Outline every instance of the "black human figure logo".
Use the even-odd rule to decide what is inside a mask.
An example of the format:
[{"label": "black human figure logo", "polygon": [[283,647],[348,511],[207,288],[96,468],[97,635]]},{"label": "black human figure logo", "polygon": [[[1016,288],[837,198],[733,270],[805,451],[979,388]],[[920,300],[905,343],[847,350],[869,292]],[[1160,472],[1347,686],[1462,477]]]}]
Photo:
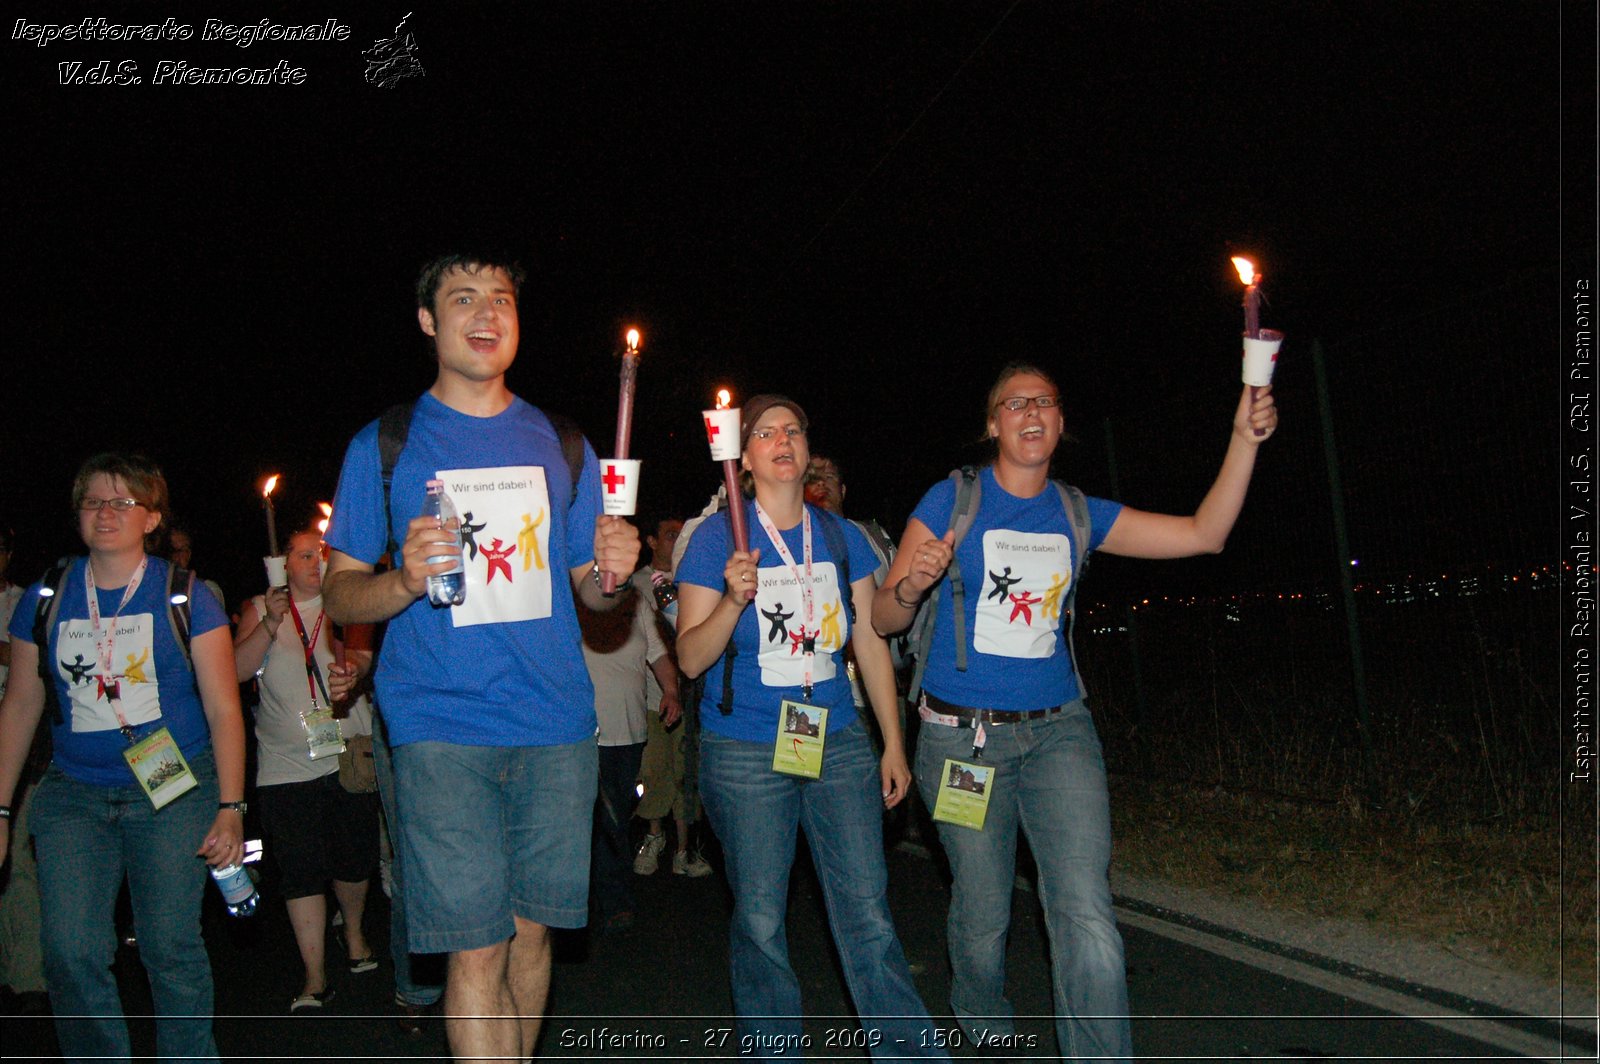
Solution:
[{"label": "black human figure logo", "polygon": [[795,615],[791,612],[785,612],[782,603],[777,603],[772,611],[760,611],[762,616],[768,619],[772,626],[767,637],[768,641],[780,643],[788,639],[789,635],[785,622]]},{"label": "black human figure logo", "polygon": [[1002,574],[988,573],[989,578],[995,582],[995,587],[986,597],[1003,603],[1006,599],[1011,586],[1022,581],[1021,577],[1012,576],[1012,567],[1008,565],[1004,567]]},{"label": "black human figure logo", "polygon": [[469,553],[469,560],[476,560],[479,548],[475,541],[475,534],[486,527],[486,523],[472,524],[474,514],[470,511],[466,511],[461,519],[460,534],[462,543]]},{"label": "black human figure logo", "polygon": [[77,686],[87,684],[89,671],[93,667],[92,663],[85,662],[81,653],[76,655],[73,663],[63,660],[59,662],[62,669],[69,674],[69,686]]}]

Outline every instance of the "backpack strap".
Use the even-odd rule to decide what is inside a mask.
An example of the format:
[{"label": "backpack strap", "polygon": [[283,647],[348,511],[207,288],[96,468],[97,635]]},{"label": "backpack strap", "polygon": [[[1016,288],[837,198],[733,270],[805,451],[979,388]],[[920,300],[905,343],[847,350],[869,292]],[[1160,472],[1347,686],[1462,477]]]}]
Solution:
[{"label": "backpack strap", "polygon": [[[949,526],[954,535],[951,561],[947,571],[951,586],[954,609],[956,664],[958,671],[966,671],[966,626],[964,614],[964,583],[955,552],[974,522],[981,498],[980,473],[971,465],[951,471],[950,478],[954,483],[954,500]],[[914,703],[920,694],[929,656],[943,582],[934,586],[915,616],[911,629],[911,642],[915,649],[916,663],[907,697]]]},{"label": "backpack strap", "polygon": [[41,582],[41,590],[36,609],[32,632],[35,645],[38,649],[37,672],[44,686],[46,703],[53,725],[63,724],[62,709],[51,664],[53,657],[49,637],[57,615],[72,561],[71,557],[62,557],[47,572]]},{"label": "backpack strap", "polygon": [[193,571],[169,563],[167,587],[168,619],[174,638],[191,673],[193,669],[191,649],[192,600],[195,578]]},{"label": "backpack strap", "polygon": [[409,426],[417,402],[416,401],[394,405],[385,410],[379,420],[378,442],[386,537],[385,552],[391,557],[391,565],[399,546],[394,537],[391,502],[391,491],[394,472],[409,435]]},{"label": "backpack strap", "polygon": [[545,411],[546,415],[557,433],[563,455],[570,473],[571,496],[569,506],[577,499],[578,487],[584,463],[584,446],[585,440],[581,430],[575,421],[566,415]]},{"label": "backpack strap", "polygon": [[1074,634],[1077,617],[1075,606],[1075,598],[1087,565],[1091,525],[1085,496],[1080,489],[1057,480],[1053,480],[1062,500],[1072,532],[1074,556],[1071,583],[1063,606],[1068,613],[1067,644],[1070,658],[1079,689],[1079,698],[1087,702],[1088,697],[1086,683],[1076,653]]}]

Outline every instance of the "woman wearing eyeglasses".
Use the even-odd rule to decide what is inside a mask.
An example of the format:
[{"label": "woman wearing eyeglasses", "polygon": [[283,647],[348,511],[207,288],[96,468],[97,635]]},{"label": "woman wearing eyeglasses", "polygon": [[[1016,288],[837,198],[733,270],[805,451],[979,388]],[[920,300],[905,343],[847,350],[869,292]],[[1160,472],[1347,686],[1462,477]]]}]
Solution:
[{"label": "woman wearing eyeglasses", "polygon": [[[190,594],[190,663],[186,662],[168,605],[168,562],[148,554],[168,507],[167,485],[158,467],[138,456],[102,454],[83,464],[72,491],[87,556],[73,562],[56,595],[45,647],[36,645],[33,631],[44,585],[30,588],[11,621],[12,669],[0,717],[0,860],[11,846],[9,806],[28,746],[54,688],[53,762],[35,793],[31,813],[42,903],[44,964],[60,1047],[65,1059],[128,1059],[131,1047],[111,964],[116,946],[112,908],[126,875],[141,959],[150,978],[160,1060],[214,1058],[212,975],[198,920],[209,865],[218,868],[241,860],[244,773],[243,728],[227,618],[203,583],[173,590]],[[42,653],[49,681],[38,673]]]},{"label": "woman wearing eyeglasses", "polygon": [[[798,828],[804,827],[853,1003],[863,1025],[864,1044],[874,1055],[946,1057],[915,986],[888,911],[881,811],[902,801],[910,785],[888,648],[868,623],[876,558],[866,539],[853,525],[803,501],[808,455],[806,415],[795,402],[779,395],[753,397],[742,409],[742,463],[755,497],[734,500],[747,514],[751,550],[734,551],[728,515],[720,512],[698,526],[679,567],[678,658],[685,675],[706,677],[701,702],[701,795],[712,826],[722,844],[735,907],[730,924],[731,983],[741,1034],[762,1058],[788,1059],[801,1054],[801,996],[785,941],[786,904]],[[885,745],[877,759],[854,705],[843,653],[848,638]]]},{"label": "woman wearing eyeglasses", "polygon": [[932,487],[915,508],[890,571],[874,599],[873,624],[888,635],[908,628],[924,598],[935,594],[935,617],[918,709],[917,771],[924,801],[934,815],[954,878],[948,926],[954,1012],[971,1038],[981,1029],[1002,1037],[1013,1032],[1013,1008],[1006,996],[1004,967],[1019,826],[1025,832],[1038,866],[1040,896],[1049,936],[1057,1035],[1063,1057],[1131,1058],[1124,952],[1113,914],[1108,874],[1111,847],[1108,793],[1100,746],[1075,669],[1064,615],[1086,550],[1143,558],[1174,558],[1220,551],[1242,507],[1259,446],[1278,424],[1270,387],[1240,396],[1220,473],[1196,512],[1188,517],[1154,514],[1060,489],[1048,477],[1063,430],[1059,390],[1046,372],[1018,362],[1002,370],[985,403],[986,433],[997,449],[993,463],[978,472],[976,514],[957,546],[953,526],[960,476]]}]

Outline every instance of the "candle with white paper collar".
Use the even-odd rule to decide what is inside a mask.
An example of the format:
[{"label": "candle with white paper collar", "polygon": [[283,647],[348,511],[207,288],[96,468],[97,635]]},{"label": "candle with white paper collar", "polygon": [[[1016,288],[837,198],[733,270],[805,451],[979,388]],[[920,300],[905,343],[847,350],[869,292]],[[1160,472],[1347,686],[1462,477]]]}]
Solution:
[{"label": "candle with white paper collar", "polygon": [[[635,327],[626,332],[626,347],[622,352],[614,456],[615,462],[604,463],[606,467],[603,471],[603,496],[606,514],[632,514],[636,510],[638,462],[628,462],[641,334]],[[618,576],[608,570],[601,574],[601,591],[608,595],[615,592]],[[630,505],[619,505],[621,490],[627,487],[626,497],[635,501]]]},{"label": "candle with white paper collar", "polygon": [[273,474],[264,483],[263,496],[269,543],[269,555],[263,559],[268,579],[268,586],[274,588],[287,586],[286,561],[279,550],[275,521],[275,511],[272,495],[280,479],[279,474]]},{"label": "candle with white paper collar", "polygon": [[731,394],[726,388],[718,391],[715,408],[702,412],[712,459],[722,462],[725,488],[728,499],[728,509],[735,549],[747,552],[750,548],[742,495],[739,484],[741,409],[731,406]]},{"label": "candle with white paper collar", "polygon": [[[1231,259],[1245,287],[1242,381],[1251,387],[1251,396],[1253,401],[1259,387],[1270,385],[1284,334],[1275,330],[1261,329],[1259,325],[1260,284],[1261,276],[1249,259],[1236,256]],[[1265,434],[1264,430],[1256,429],[1254,435],[1261,436]]]}]

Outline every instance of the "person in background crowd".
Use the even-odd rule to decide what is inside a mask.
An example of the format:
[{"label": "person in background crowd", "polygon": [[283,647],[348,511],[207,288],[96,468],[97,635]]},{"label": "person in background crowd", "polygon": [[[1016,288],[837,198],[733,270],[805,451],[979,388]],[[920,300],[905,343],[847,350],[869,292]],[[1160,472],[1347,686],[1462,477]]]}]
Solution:
[{"label": "person in background crowd", "polygon": [[[176,522],[169,522],[167,531],[168,549],[167,557],[173,565],[193,571],[192,559],[193,555],[193,537],[186,527]],[[212,592],[218,602],[226,611],[226,602],[221,587],[216,581],[202,578],[204,583]]]},{"label": "person in background crowd", "polygon": [[[675,845],[670,867],[673,874],[696,878],[712,874],[712,868],[691,841],[698,814],[698,798],[686,780],[688,763],[698,750],[697,707],[681,705],[682,713],[669,713],[663,706],[663,690],[653,671],[648,677],[647,736],[640,772],[642,791],[635,814],[647,822],[647,832],[634,859],[633,871],[646,876],[655,874],[667,845],[663,820],[670,815],[675,827]],[[658,586],[666,586],[675,597],[672,581],[672,556],[685,522],[668,516],[655,522],[655,531],[644,538],[651,551],[650,565],[634,573],[635,591],[654,600]],[[670,617],[656,611],[656,627],[667,647],[676,681],[676,659],[670,652],[675,642],[676,597],[666,606]]]},{"label": "person in background crowd", "polygon": [[116,945],[112,908],[121,883],[128,880],[139,948],[153,997],[158,1055],[164,1059],[212,1059],[218,1055],[212,1030],[213,982],[199,921],[207,865],[217,869],[240,861],[243,855],[244,731],[226,616],[210,592],[196,582],[189,590],[190,636],[187,658],[169,614],[166,561],[149,555],[169,508],[166,481],[154,463],[133,455],[100,454],[79,468],[71,497],[88,555],[73,562],[56,599],[57,614],[42,647],[32,634],[42,585],[32,586],[11,619],[12,672],[0,711],[0,864],[11,850],[11,806],[31,740],[45,710],[49,682],[60,713],[51,723],[55,758],[33,796],[32,819],[42,902],[45,969],[60,1047],[66,1059],[128,1058],[131,1045],[111,964]]},{"label": "person in background crowd", "polygon": [[[780,395],[758,395],[743,405],[742,464],[755,497],[732,500],[747,513],[751,550],[735,550],[728,514],[716,513],[697,528],[679,570],[679,664],[687,676],[708,676],[700,707],[703,726],[701,786],[707,812],[723,850],[735,905],[730,924],[731,983],[741,1037],[757,1038],[782,1060],[785,1044],[801,1035],[801,989],[788,955],[785,927],[790,874],[803,824],[848,986],[862,1026],[882,1034],[873,1055],[946,1057],[914,983],[889,913],[881,811],[904,800],[910,786],[888,649],[871,625],[850,623],[850,603],[864,620],[870,609],[876,558],[859,529],[804,503],[808,421],[796,402]],[[843,648],[852,644],[885,747],[881,759],[874,756],[845,677]]]},{"label": "person in background crowd", "polygon": [[[1234,413],[1228,448],[1215,483],[1191,517],[1147,513],[1103,499],[1086,499],[1087,543],[1079,544],[1066,497],[1050,483],[1050,466],[1065,430],[1058,386],[1042,369],[1016,362],[1003,369],[984,403],[986,435],[995,444],[995,459],[980,472],[978,511],[958,545],[951,524],[957,488],[948,478],[926,493],[908,522],[898,555],[873,603],[872,622],[882,634],[905,630],[928,591],[938,587],[939,598],[921,699],[917,767],[923,801],[934,814],[955,881],[948,918],[952,1006],[968,1037],[1014,1035],[1013,1009],[1005,993],[1005,962],[1019,825],[1026,833],[1038,867],[1038,884],[1049,937],[1058,1048],[1069,1059],[1129,1059],[1132,1054],[1123,945],[1115,924],[1108,875],[1111,847],[1108,791],[1100,744],[1083,696],[1062,614],[1076,578],[1075,547],[1130,557],[1173,558],[1220,551],[1243,505],[1260,445],[1278,425],[1271,389],[1245,390]],[[936,809],[949,766],[969,780],[990,774],[981,828],[939,817]],[[954,557],[966,590],[958,599],[950,576]],[[964,653],[957,653],[957,613],[964,633]]]},{"label": "person in background crowd", "polygon": [[658,711],[673,724],[679,717],[677,668],[658,634],[654,595],[648,591],[630,595],[627,605],[600,614],[579,606],[584,658],[596,691],[595,708],[599,724],[599,792],[596,804],[592,860],[591,892],[596,922],[602,931],[617,932],[631,929],[634,919],[634,898],[629,882],[629,862],[633,853],[629,829],[637,801],[636,787],[647,733],[647,675],[653,675],[664,692]]},{"label": "person in background crowd", "polygon": [[[20,842],[12,850],[9,874],[0,878],[0,985],[19,999],[9,1011],[38,1013],[47,1007],[42,955],[38,877],[29,831],[32,792],[49,763],[49,728],[37,730],[14,795],[15,815],[14,835]],[[0,698],[4,695],[10,661],[9,624],[25,589],[9,580],[14,537],[10,528],[0,528]]]},{"label": "person in background crowd", "polygon": [[[371,734],[371,708],[365,697],[349,698],[359,679],[370,668],[370,652],[349,649],[326,621],[322,597],[322,545],[317,530],[292,534],[286,545],[287,588],[271,588],[244,604],[234,646],[238,679],[259,678],[260,697],[255,729],[258,746],[256,792],[270,853],[278,863],[282,890],[304,969],[303,986],[290,1002],[289,1012],[320,1009],[335,993],[328,987],[325,957],[327,887],[330,879],[341,916],[349,972],[356,975],[378,967],[362,928],[370,876],[378,860],[379,799],[376,793],[350,793],[339,782],[340,758],[350,740]],[[371,641],[364,633],[351,631],[363,645]]]}]

